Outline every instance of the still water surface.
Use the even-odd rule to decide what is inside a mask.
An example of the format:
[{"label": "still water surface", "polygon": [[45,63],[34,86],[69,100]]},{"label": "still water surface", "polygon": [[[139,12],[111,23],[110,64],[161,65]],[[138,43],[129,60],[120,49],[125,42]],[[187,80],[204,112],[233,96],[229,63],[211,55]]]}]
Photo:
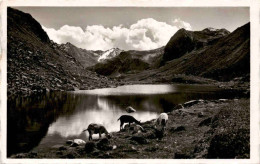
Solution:
[{"label": "still water surface", "polygon": [[[115,131],[119,131],[119,121],[116,120],[122,115],[127,114],[124,109],[128,106],[132,106],[138,112],[129,114],[142,122],[154,119],[162,112],[168,112],[176,105],[194,99],[206,99],[233,98],[235,95],[228,91],[222,90],[216,87],[195,85],[127,85],[114,88],[107,88],[91,90],[84,90],[69,92],[52,92],[42,95],[26,98],[19,98],[8,100],[8,139],[7,141],[8,155],[21,152],[26,152],[32,150],[39,151],[37,150],[45,149],[58,144],[63,144],[67,141],[65,140],[79,138],[87,141],[88,133],[82,133],[82,130],[87,128],[90,123],[100,123],[104,125],[109,132]],[[94,134],[94,138],[99,136]]]}]

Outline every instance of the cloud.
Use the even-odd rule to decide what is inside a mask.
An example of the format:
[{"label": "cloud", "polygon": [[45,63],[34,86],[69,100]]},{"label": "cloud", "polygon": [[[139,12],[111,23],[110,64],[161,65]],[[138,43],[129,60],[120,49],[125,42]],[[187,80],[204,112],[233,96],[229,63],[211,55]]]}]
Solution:
[{"label": "cloud", "polygon": [[142,19],[133,24],[128,28],[127,28],[122,25],[115,26],[111,28],[107,28],[101,25],[97,25],[87,26],[84,30],[79,27],[64,25],[60,29],[56,30],[52,28],[48,28],[44,27],[43,28],[51,39],[59,44],[69,42],[81,48],[89,50],[106,50],[115,47],[125,50],[148,50],[158,48],[166,45],[169,40],[173,34],[179,30],[180,28],[184,28],[191,31],[191,26],[190,24],[179,19],[172,20],[172,24],[168,24],[164,22],[160,22],[155,20],[156,19],[148,18],[146,19]]},{"label": "cloud", "polygon": [[190,24],[186,22],[182,21],[178,18],[179,19],[175,19],[173,22],[174,25],[180,28],[183,28],[187,30],[192,30],[192,28]]}]

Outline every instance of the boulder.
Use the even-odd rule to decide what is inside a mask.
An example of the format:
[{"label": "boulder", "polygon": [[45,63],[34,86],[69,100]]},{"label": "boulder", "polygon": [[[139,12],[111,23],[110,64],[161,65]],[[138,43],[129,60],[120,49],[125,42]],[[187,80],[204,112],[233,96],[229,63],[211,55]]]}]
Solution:
[{"label": "boulder", "polygon": [[94,142],[90,141],[86,143],[85,146],[85,150],[88,154],[89,153],[94,151],[96,146]]},{"label": "boulder", "polygon": [[100,140],[97,144],[97,148],[100,150],[104,150],[105,151],[110,150],[114,149],[113,148],[110,144],[109,140],[106,138],[104,138]]},{"label": "boulder", "polygon": [[77,146],[86,144],[86,142],[84,140],[80,139],[76,139],[72,140],[68,140],[67,139],[66,144],[70,144],[71,147],[77,147]]},{"label": "boulder", "polygon": [[140,144],[147,144],[148,142],[144,137],[140,136],[133,136],[129,139],[135,141]]},{"label": "boulder", "polygon": [[126,109],[126,112],[131,113],[136,112],[136,110],[130,106],[129,105]]},{"label": "boulder", "polygon": [[87,143],[83,140],[81,139],[74,139],[73,142],[79,145],[83,145]]},{"label": "boulder", "polygon": [[199,103],[204,102],[204,100],[200,99],[198,100],[192,100],[184,103],[183,106],[185,107],[189,107]]},{"label": "boulder", "polygon": [[73,142],[73,140],[67,140],[66,143],[67,144],[71,145]]}]

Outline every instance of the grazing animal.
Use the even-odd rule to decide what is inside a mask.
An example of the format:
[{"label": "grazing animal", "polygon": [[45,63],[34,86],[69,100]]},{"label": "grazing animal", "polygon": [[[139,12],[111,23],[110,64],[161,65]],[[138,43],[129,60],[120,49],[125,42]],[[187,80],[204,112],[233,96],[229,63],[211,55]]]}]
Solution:
[{"label": "grazing animal", "polygon": [[101,134],[105,133],[106,137],[110,138],[111,136],[103,125],[94,123],[90,123],[92,124],[89,124],[88,128],[82,131],[85,132],[83,131],[88,131],[89,133],[89,140],[92,140],[92,135],[95,134],[99,134],[99,138],[101,138]]},{"label": "grazing animal", "polygon": [[162,126],[162,129],[165,130],[166,129],[166,125],[168,120],[168,116],[167,113],[161,113],[157,119],[156,119],[155,123],[160,126]]},{"label": "grazing animal", "polygon": [[126,109],[126,112],[131,113],[136,112],[136,110],[130,106],[129,105]]},{"label": "grazing animal", "polygon": [[122,129],[124,128],[122,128],[124,123],[129,123],[129,128],[131,123],[135,123],[140,125],[141,124],[139,120],[138,122],[133,116],[127,115],[123,115],[117,120],[120,120],[120,131]]}]

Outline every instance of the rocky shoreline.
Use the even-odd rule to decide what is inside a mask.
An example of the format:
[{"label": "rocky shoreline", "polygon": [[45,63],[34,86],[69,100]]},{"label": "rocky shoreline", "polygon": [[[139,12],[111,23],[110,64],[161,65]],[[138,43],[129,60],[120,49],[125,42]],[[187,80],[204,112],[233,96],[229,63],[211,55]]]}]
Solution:
[{"label": "rocky shoreline", "polygon": [[[29,82],[22,82],[29,79],[23,74],[16,85],[16,83],[11,84],[14,86],[10,87],[8,83],[8,97],[20,95],[20,96],[27,97],[36,94],[42,94],[51,91],[68,91],[83,90],[87,90],[103,88],[111,88],[120,86],[124,85],[147,84],[187,84],[194,85],[198,84],[203,85],[209,85],[216,86],[223,89],[236,91],[245,94],[249,96],[250,92],[250,87],[249,76],[236,78],[230,81],[226,82],[222,82],[210,79],[200,77],[183,75],[175,77],[173,81],[151,81],[147,80],[141,81],[128,81],[127,79],[123,79],[111,78],[99,75],[93,72],[94,76],[92,75],[90,76],[97,77],[93,79],[89,77],[78,77],[77,80],[82,82],[67,83],[67,80],[60,80],[56,78],[52,79],[50,84],[41,84],[41,81],[37,81],[38,77],[34,80],[36,84],[32,83],[28,86],[20,86],[25,83],[29,85]],[[94,83],[88,83],[89,79],[97,81]]]},{"label": "rocky shoreline", "polygon": [[163,136],[159,131],[154,128],[153,120],[142,123],[145,132],[136,131],[134,125],[128,126],[122,131],[116,132],[112,132],[112,138],[108,139],[103,137],[102,139],[95,139],[79,145],[73,144],[55,145],[43,151],[31,151],[27,153],[20,153],[12,156],[9,158],[97,158],[165,158],[169,159],[196,158],[249,158],[250,142],[249,143],[250,133],[250,118],[249,114],[250,108],[250,102],[249,98],[241,98],[237,99],[201,100],[196,100],[181,104],[172,111],[168,113],[169,117],[166,133]]}]

